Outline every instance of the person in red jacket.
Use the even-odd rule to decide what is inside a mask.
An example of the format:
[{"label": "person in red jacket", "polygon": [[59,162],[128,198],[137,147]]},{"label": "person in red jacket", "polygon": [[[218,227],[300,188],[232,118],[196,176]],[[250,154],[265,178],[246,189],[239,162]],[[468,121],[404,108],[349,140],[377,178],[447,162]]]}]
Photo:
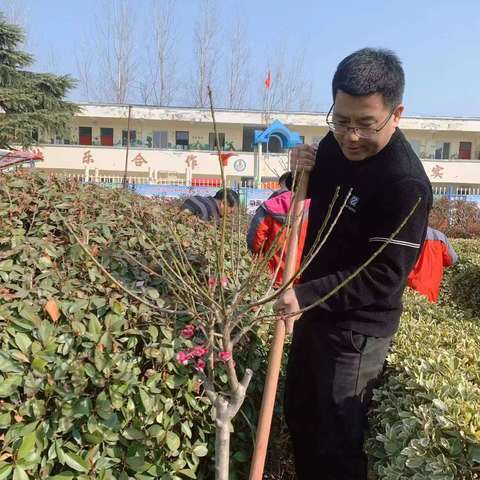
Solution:
[{"label": "person in red jacket", "polygon": [[421,294],[427,297],[430,302],[434,303],[438,300],[441,282],[443,276],[444,268],[451,266],[458,262],[458,257],[452,246],[445,235],[441,232],[430,227],[428,227],[426,236],[421,253],[413,269],[407,279],[407,285]]},{"label": "person in red jacket", "polygon": [[[278,248],[271,257],[268,264],[269,270],[273,278],[279,265],[278,272],[275,282],[275,286],[279,287],[282,283],[287,247],[283,248],[283,244],[285,240],[286,226],[290,206],[292,198],[292,192],[287,190],[270,198],[258,207],[252,220],[247,235],[247,242],[249,250],[254,254],[265,254],[269,252],[273,242],[277,242]],[[296,268],[299,268],[304,245],[308,222],[308,211],[310,200],[306,200],[304,206],[304,214],[299,239],[297,262]]]}]

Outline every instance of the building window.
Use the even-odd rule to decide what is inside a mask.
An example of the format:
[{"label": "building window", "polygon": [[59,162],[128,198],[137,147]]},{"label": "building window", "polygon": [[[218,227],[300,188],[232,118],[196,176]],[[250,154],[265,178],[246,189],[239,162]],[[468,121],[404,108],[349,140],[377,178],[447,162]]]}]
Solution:
[{"label": "building window", "polygon": [[[136,142],[136,130],[130,130],[130,146],[134,146]],[[123,130],[122,133],[122,146],[127,146],[127,134],[128,136],[127,130]]]},{"label": "building window", "polygon": [[188,149],[189,141],[189,132],[187,131],[176,131],[176,144],[177,148],[184,149]]},{"label": "building window", "polygon": [[461,159],[471,159],[472,143],[473,142],[460,142],[459,149],[459,153],[458,158]]},{"label": "building window", "polygon": [[300,140],[301,144],[305,144],[305,136],[300,136]]},{"label": "building window", "polygon": [[[213,150],[217,149],[217,144],[214,132],[210,132],[209,135],[209,150]],[[220,149],[224,150],[225,144],[225,134],[223,133],[218,133],[218,136],[220,144]]]},{"label": "building window", "polygon": [[100,128],[100,144],[103,146],[113,146],[113,135],[114,133],[113,128]]},{"label": "building window", "polygon": [[90,127],[79,127],[79,144],[82,145],[92,145],[92,128]]},{"label": "building window", "polygon": [[249,125],[243,127],[243,134],[242,151],[247,152],[252,152],[254,149],[253,144],[254,138],[254,134],[255,130],[259,130],[263,131],[267,127],[260,125]]},{"label": "building window", "polygon": [[168,148],[168,132],[166,131],[154,131],[153,134],[153,148],[160,148],[164,149]]},{"label": "building window", "polygon": [[448,142],[438,142],[436,145],[435,149],[434,158],[437,159],[449,159],[450,155],[450,143]]}]

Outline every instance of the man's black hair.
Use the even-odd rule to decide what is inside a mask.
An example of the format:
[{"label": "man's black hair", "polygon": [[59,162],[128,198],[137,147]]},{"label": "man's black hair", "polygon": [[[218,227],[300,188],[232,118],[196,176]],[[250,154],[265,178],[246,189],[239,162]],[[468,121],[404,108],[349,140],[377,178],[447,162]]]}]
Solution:
[{"label": "man's black hair", "polygon": [[229,188],[225,189],[226,193],[223,188],[219,190],[218,190],[214,196],[213,198],[220,201],[224,200],[225,196],[225,192],[226,194],[226,200],[228,207],[233,207],[239,204],[239,197],[237,192]]},{"label": "man's black hair", "polygon": [[355,52],[344,59],[340,62],[334,75],[332,83],[332,90],[334,102],[338,90],[353,96],[365,96],[373,94],[382,94],[385,105],[391,108],[395,107],[402,102],[405,83],[405,77],[401,62],[395,53],[389,50],[381,49],[364,48]]}]

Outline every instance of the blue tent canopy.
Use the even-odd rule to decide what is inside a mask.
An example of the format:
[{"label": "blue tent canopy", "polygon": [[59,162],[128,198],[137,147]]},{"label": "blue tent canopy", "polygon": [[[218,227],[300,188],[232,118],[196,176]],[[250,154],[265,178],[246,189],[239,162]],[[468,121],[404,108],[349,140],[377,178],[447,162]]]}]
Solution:
[{"label": "blue tent canopy", "polygon": [[285,149],[292,148],[301,143],[302,143],[299,134],[295,132],[290,131],[283,123],[276,119],[266,130],[262,131],[256,130],[254,133],[254,139],[253,144],[256,145],[260,143],[267,143],[272,135],[278,137],[282,144],[282,148]]}]

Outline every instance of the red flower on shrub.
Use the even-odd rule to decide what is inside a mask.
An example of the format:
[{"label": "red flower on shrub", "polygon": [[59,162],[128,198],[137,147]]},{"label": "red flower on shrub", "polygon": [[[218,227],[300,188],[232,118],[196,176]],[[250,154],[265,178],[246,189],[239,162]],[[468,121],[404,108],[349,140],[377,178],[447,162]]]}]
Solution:
[{"label": "red flower on shrub", "polygon": [[215,278],[213,277],[209,277],[208,282],[208,286],[211,288],[213,288],[220,284],[223,287],[227,287],[228,285],[229,279],[225,276],[220,279]]},{"label": "red flower on shrub", "polygon": [[225,362],[229,361],[232,357],[232,356],[231,352],[227,351],[221,351],[218,356],[220,360],[220,361]]},{"label": "red flower on shrub", "polygon": [[202,358],[198,358],[196,363],[195,368],[197,371],[203,371],[206,365],[206,363]]},{"label": "red flower on shrub", "polygon": [[200,346],[197,346],[190,349],[189,354],[190,356],[195,357],[201,357],[207,354],[208,352],[208,348]]},{"label": "red flower on shrub", "polygon": [[183,328],[181,335],[185,338],[188,339],[193,337],[196,329],[194,325],[190,324]]},{"label": "red flower on shrub", "polygon": [[182,365],[186,365],[191,357],[186,353],[182,351],[181,351],[177,353],[176,358],[179,364]]}]

